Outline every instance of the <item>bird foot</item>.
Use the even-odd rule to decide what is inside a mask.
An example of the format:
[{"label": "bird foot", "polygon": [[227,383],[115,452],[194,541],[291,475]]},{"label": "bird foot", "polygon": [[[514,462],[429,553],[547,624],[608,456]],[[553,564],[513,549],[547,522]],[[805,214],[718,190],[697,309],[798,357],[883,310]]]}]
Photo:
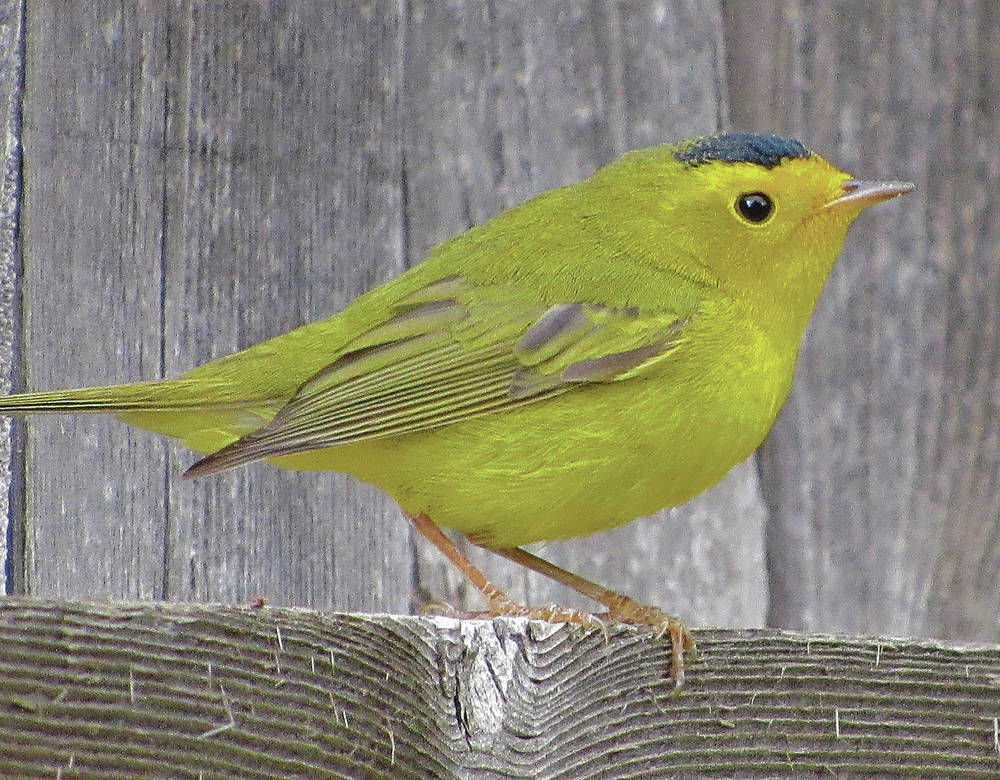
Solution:
[{"label": "bird foot", "polygon": [[470,613],[459,610],[447,602],[441,599],[434,599],[424,602],[417,613],[422,616],[436,615],[461,619],[470,617]]},{"label": "bird foot", "polygon": [[654,640],[658,641],[668,635],[671,643],[671,656],[670,673],[674,682],[672,694],[676,695],[685,683],[685,659],[692,663],[697,660],[697,648],[692,633],[681,621],[658,608],[641,604],[621,594],[616,594],[604,600],[609,610],[599,615],[576,609],[553,604],[542,607],[530,607],[518,603],[501,591],[495,590],[489,597],[489,609],[484,611],[460,611],[442,600],[429,601],[421,610],[421,614],[435,613],[462,619],[487,619],[498,616],[513,617],[525,617],[550,623],[579,625],[587,628],[601,630],[606,642],[609,638],[608,623],[619,623],[637,626],[649,626],[655,629]]},{"label": "bird foot", "polygon": [[670,671],[674,681],[673,693],[676,695],[684,685],[685,675],[685,655],[693,664],[697,659],[697,648],[692,633],[681,621],[658,608],[641,604],[628,597],[616,593],[603,600],[609,611],[602,616],[608,621],[641,626],[652,626],[655,630],[654,639],[659,640],[669,635],[671,643],[671,658]]}]

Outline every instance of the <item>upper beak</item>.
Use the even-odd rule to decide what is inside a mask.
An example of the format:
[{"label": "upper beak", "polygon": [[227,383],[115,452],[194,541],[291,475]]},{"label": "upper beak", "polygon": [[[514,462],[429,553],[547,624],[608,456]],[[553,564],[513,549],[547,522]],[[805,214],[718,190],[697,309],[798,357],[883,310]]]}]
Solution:
[{"label": "upper beak", "polygon": [[828,209],[851,205],[859,210],[875,203],[890,199],[900,195],[908,193],[916,189],[916,185],[912,182],[894,181],[865,181],[850,179],[842,183],[845,194],[828,202],[824,208]]}]

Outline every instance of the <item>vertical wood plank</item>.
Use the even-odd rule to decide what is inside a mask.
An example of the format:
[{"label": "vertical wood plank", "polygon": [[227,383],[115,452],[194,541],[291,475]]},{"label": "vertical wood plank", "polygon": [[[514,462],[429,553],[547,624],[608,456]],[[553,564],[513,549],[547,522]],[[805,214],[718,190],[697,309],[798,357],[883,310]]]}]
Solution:
[{"label": "vertical wood plank", "polygon": [[[165,337],[168,373],[175,373],[333,313],[363,291],[404,269],[398,104],[402,78],[400,3],[360,4],[347,2],[278,4],[200,3],[172,34],[179,55],[170,63],[174,84],[167,143],[186,151],[185,167],[172,169],[167,182],[168,211]],[[393,503],[373,489],[341,476],[288,473],[260,464],[215,478],[186,484],[171,479],[169,496],[168,597],[203,600],[244,600],[262,592],[274,602],[358,610],[407,611],[411,600],[409,529]],[[192,461],[188,452],[171,456],[169,470],[174,477]]]},{"label": "vertical wood plank", "polygon": [[[3,140],[0,156],[0,392],[8,393],[22,381],[21,372],[22,366],[18,350],[22,324],[19,291],[22,258],[18,239],[21,198],[21,105],[23,94],[24,54],[24,0],[0,0],[0,136]],[[0,482],[10,488],[0,491],[0,594],[18,593],[23,589],[23,501],[21,460],[17,452],[21,444],[21,429],[17,426],[12,433],[12,422],[6,418],[0,424]]]},{"label": "vertical wood plank", "polygon": [[[412,258],[418,260],[431,245],[541,191],[577,180],[629,149],[714,131],[726,122],[720,12],[715,2],[686,2],[670,4],[512,3],[413,2],[407,26],[406,124],[407,222]],[[735,470],[718,488],[689,505],[592,538],[549,544],[541,553],[562,566],[703,623],[761,625],[764,619],[763,510],[752,462]],[[530,602],[593,605],[534,575],[528,575],[491,555],[471,548],[470,554],[497,583]],[[478,610],[483,604],[433,551],[421,557],[421,585],[426,592]]]},{"label": "vertical wood plank", "polygon": [[[171,374],[328,314],[372,284],[402,268],[399,148],[396,117],[400,77],[398,5],[190,3],[176,6],[100,4],[41,6],[30,15],[27,152],[27,223],[30,383],[34,388],[131,380]],[[31,423],[31,591],[48,595],[236,600],[264,593],[272,600],[338,608],[405,610],[410,599],[408,538],[391,505],[372,490],[326,476],[295,476],[260,467],[205,483],[176,482],[191,454],[105,419],[54,418]]]},{"label": "vertical wood plank", "polygon": [[[23,219],[26,385],[35,388],[111,383],[162,374],[160,327],[162,198],[164,162],[158,141],[163,135],[163,85],[152,77],[158,63],[145,52],[129,7],[110,2],[89,4],[32,4],[27,15]],[[27,428],[26,591],[57,596],[161,597],[165,500],[164,443],[105,419],[62,416],[31,421]]]},{"label": "vertical wood plank", "polygon": [[791,132],[859,176],[913,179],[920,191],[861,217],[819,306],[801,354],[795,392],[763,450],[763,486],[773,513],[768,539],[773,625],[829,631],[870,631],[996,640],[1000,598],[1000,269],[995,184],[1000,166],[1000,114],[997,109],[1000,19],[994,2],[914,3],[904,14],[891,4],[733,3],[725,4],[733,121],[749,128]]}]

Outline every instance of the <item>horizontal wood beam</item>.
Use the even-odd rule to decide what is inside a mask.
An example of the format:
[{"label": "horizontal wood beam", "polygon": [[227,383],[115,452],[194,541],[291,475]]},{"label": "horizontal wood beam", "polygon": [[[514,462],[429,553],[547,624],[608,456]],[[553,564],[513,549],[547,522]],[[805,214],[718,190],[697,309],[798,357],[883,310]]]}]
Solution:
[{"label": "horizontal wood beam", "polygon": [[607,635],[517,619],[480,620],[325,613],[305,609],[162,603],[89,603],[14,598],[0,600],[0,761],[14,774],[126,773],[253,777],[334,773],[356,776],[625,775],[775,772],[894,773],[975,776],[1000,773],[1000,646],[963,646],[924,641],[808,635],[770,630],[697,630],[701,653],[680,696],[669,697],[667,648],[648,632],[613,626]]}]

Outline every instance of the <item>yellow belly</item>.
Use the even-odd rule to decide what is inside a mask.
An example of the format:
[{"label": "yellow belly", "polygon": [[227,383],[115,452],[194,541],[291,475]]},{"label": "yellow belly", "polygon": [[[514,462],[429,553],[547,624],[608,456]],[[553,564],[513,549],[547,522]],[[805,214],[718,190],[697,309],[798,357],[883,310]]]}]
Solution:
[{"label": "yellow belly", "polygon": [[614,527],[669,506],[680,504],[714,484],[761,443],[788,391],[788,378],[763,372],[758,364],[751,371],[759,392],[748,394],[742,372],[730,370],[727,377],[696,377],[679,370],[670,376],[591,386],[534,404],[424,432],[274,459],[281,467],[343,471],[383,488],[409,513],[426,513],[436,524],[457,530],[491,547],[508,547],[587,534]]}]

